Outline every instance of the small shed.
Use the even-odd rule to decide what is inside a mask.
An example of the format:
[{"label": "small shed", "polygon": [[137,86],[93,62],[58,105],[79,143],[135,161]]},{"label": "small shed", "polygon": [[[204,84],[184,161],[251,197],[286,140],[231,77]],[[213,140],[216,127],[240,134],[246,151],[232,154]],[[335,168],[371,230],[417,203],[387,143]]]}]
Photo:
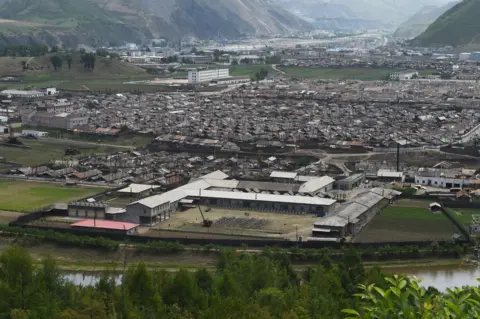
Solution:
[{"label": "small shed", "polygon": [[455,195],[457,201],[467,202],[471,202],[472,200],[471,196],[470,195],[467,191],[463,190],[459,190]]},{"label": "small shed", "polygon": [[429,204],[429,207],[430,211],[435,212],[440,211],[442,209],[442,205],[436,202]]}]

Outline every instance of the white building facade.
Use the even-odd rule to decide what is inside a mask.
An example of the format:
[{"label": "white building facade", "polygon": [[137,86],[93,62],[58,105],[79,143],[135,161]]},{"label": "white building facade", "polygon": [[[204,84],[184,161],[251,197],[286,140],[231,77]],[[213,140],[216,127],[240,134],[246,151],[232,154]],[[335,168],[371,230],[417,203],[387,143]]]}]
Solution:
[{"label": "white building facade", "polygon": [[397,81],[410,80],[410,79],[418,77],[419,75],[418,71],[414,70],[407,70],[409,71],[404,71],[394,72],[390,74],[390,80],[395,81]]},{"label": "white building facade", "polygon": [[188,83],[200,83],[209,82],[215,80],[223,79],[228,78],[230,77],[229,73],[229,69],[215,69],[213,70],[202,70],[204,71],[196,70],[190,70],[188,73]]}]

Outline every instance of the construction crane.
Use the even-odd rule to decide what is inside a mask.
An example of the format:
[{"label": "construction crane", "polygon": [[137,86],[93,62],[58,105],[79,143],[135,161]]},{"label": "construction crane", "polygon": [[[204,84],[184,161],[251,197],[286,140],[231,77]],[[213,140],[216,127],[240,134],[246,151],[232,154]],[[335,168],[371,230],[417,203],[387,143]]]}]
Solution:
[{"label": "construction crane", "polygon": [[214,221],[205,218],[202,210],[199,204],[198,206],[197,206],[201,215],[202,219],[202,225],[203,227],[207,227],[208,228],[212,226],[213,222]]}]

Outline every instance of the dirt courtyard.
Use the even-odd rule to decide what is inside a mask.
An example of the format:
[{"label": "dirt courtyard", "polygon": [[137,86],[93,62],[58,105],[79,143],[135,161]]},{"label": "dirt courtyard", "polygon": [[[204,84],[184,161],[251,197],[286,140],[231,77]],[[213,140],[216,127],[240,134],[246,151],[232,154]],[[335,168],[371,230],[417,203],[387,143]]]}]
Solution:
[{"label": "dirt courtyard", "polygon": [[214,234],[235,235],[275,238],[286,238],[295,240],[298,232],[298,236],[310,237],[313,222],[318,218],[313,215],[299,215],[276,213],[248,211],[219,208],[212,208],[207,212],[207,207],[202,207],[205,218],[213,221],[212,227],[208,228],[202,227],[202,218],[198,208],[192,208],[186,211],[173,213],[169,219],[155,226],[154,229],[171,230],[189,232],[197,232]]}]

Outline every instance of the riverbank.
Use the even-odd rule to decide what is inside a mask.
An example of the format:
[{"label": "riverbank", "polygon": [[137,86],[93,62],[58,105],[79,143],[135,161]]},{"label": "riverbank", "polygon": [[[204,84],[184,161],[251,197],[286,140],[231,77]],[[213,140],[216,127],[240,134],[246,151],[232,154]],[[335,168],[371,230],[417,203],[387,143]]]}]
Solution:
[{"label": "riverbank", "polygon": [[[194,271],[203,268],[213,271],[217,262],[219,251],[215,250],[210,251],[189,249],[184,251],[172,253],[164,253],[146,252],[130,247],[114,250],[108,250],[85,247],[73,247],[52,243],[40,243],[23,245],[38,262],[46,256],[52,256],[56,258],[59,267],[62,271],[69,272],[96,273],[104,271],[122,272],[125,266],[142,263],[150,269],[161,269],[173,272],[182,269]],[[372,268],[377,266],[384,270],[403,268],[425,268],[439,266],[453,266],[466,264],[464,259],[447,258],[425,259],[389,260],[381,261],[364,261],[365,268]],[[292,261],[292,265],[295,270],[300,271],[317,265],[318,261]],[[0,245],[0,252],[8,246],[19,243],[12,239],[2,238]],[[252,253],[249,248],[235,250],[239,253]],[[262,251],[254,250],[254,254]]]}]

